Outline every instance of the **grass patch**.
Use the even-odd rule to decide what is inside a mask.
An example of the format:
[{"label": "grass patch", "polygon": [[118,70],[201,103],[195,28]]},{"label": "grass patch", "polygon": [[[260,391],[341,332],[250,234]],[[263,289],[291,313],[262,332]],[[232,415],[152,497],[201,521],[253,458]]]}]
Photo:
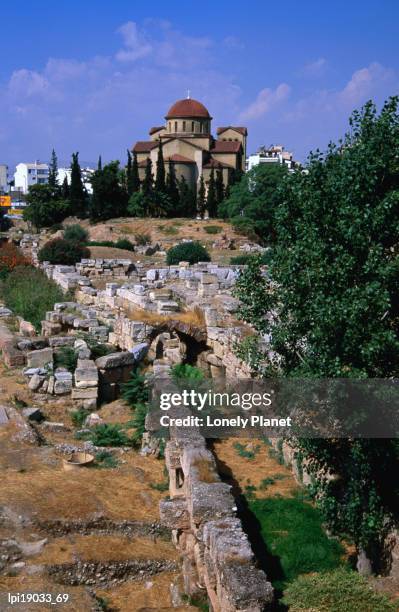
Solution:
[{"label": "grass patch", "polygon": [[119,249],[123,250],[134,251],[134,244],[127,239],[120,239],[115,242],[111,241],[93,241],[87,242],[87,246],[92,247],[107,247]]},{"label": "grass patch", "polygon": [[45,319],[46,312],[53,310],[54,303],[64,301],[65,297],[60,288],[39,269],[31,267],[24,266],[15,268],[8,276],[6,280],[0,285],[0,294],[6,305],[9,308],[16,314],[31,322],[35,327],[37,331],[40,331],[41,325],[41,321]]},{"label": "grass patch", "polygon": [[161,483],[150,483],[150,488],[151,488],[160,492],[165,492],[169,490],[169,483],[167,482],[163,482]]},{"label": "grass patch", "polygon": [[96,453],[95,456],[96,463],[96,467],[101,468],[116,468],[119,464],[117,459],[109,451],[103,450]]},{"label": "grass patch", "polygon": [[159,225],[157,229],[166,235],[176,235],[178,234],[178,230],[175,226],[171,225]]},{"label": "grass patch", "polygon": [[251,460],[254,459],[259,452],[260,450],[260,446],[258,445],[255,446],[251,449],[249,449],[244,445],[238,442],[233,445],[234,448],[237,452],[240,457],[246,458]]},{"label": "grass patch", "polygon": [[374,591],[365,578],[354,571],[341,567],[331,571],[316,574],[300,576],[290,584],[285,592],[282,602],[288,606],[291,612],[307,611],[312,610],[319,612],[393,612],[399,608],[383,594]]},{"label": "grass patch", "polygon": [[75,427],[80,428],[83,426],[86,419],[89,415],[90,413],[91,412],[85,409],[81,408],[71,413],[71,418],[72,422]]},{"label": "grass patch", "polygon": [[208,234],[217,234],[221,232],[223,228],[221,227],[223,226],[215,225],[206,225],[208,226],[204,226],[204,231]]},{"label": "grass patch", "polygon": [[277,589],[282,589],[301,574],[335,569],[343,563],[344,550],[341,544],[336,540],[328,538],[322,527],[322,517],[317,509],[305,501],[299,495],[288,498],[278,496],[264,499],[248,500],[250,509],[260,524],[261,535],[270,555],[278,558],[281,571],[276,574],[273,584]]}]

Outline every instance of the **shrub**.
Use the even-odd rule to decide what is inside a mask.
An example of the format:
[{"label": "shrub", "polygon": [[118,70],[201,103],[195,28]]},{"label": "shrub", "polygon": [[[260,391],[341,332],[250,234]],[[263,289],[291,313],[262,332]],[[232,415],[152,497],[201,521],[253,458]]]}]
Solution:
[{"label": "shrub", "polygon": [[28,260],[24,257],[22,253],[13,243],[5,242],[0,242],[0,279],[5,279],[11,271],[20,266],[28,266],[29,264]]},{"label": "shrub", "polygon": [[38,257],[40,262],[47,261],[53,264],[73,265],[82,259],[90,257],[90,252],[85,246],[72,241],[69,241],[61,238],[57,238],[48,242],[39,250]]},{"label": "shrub", "polygon": [[101,247],[109,247],[113,248],[115,245],[115,243],[111,241],[89,241],[87,244],[87,246],[94,247],[96,246]]},{"label": "shrub", "polygon": [[161,231],[165,234],[168,235],[177,235],[178,233],[178,228],[172,225],[159,225],[158,228]]},{"label": "shrub", "polygon": [[255,257],[259,257],[259,261],[261,265],[269,265],[271,261],[272,257],[272,250],[268,249],[263,252],[260,256],[256,255],[248,254],[244,254],[233,257],[229,260],[231,265],[248,265],[252,261],[253,261]]},{"label": "shrub", "polygon": [[147,413],[147,406],[144,404],[137,404],[135,408],[133,418],[130,424],[136,429],[132,437],[132,440],[135,445],[138,446],[140,445],[143,435],[145,431],[145,421]]},{"label": "shrub", "polygon": [[67,227],[64,232],[64,239],[66,240],[75,242],[86,243],[88,239],[88,234],[87,230],[78,224],[74,224]]},{"label": "shrub", "polygon": [[55,363],[55,367],[66,367],[69,371],[74,372],[76,368],[77,364],[78,356],[72,347],[61,347],[55,354],[54,359]]},{"label": "shrub", "polygon": [[258,236],[255,230],[255,223],[250,219],[246,217],[240,217],[234,217],[231,221],[233,227],[236,232],[247,237],[252,240],[258,240]]},{"label": "shrub", "polygon": [[139,373],[141,372],[137,369],[133,369],[131,373],[130,380],[126,383],[122,385],[122,397],[131,407],[135,407],[137,403],[138,404],[142,404],[148,401],[149,397],[149,391],[146,385],[146,380],[144,376]]},{"label": "shrub", "polygon": [[89,415],[90,413],[91,412],[85,409],[81,408],[77,410],[72,412],[71,415],[72,423],[73,423],[75,427],[80,428],[83,426],[86,419]]},{"label": "shrub", "polygon": [[198,367],[187,364],[175,364],[171,369],[172,376],[175,380],[186,379],[202,380],[204,378],[204,374]]},{"label": "shrub", "polygon": [[93,428],[90,436],[94,445],[97,446],[130,446],[132,442],[119,424],[101,424],[94,427]]},{"label": "shrub", "polygon": [[115,248],[123,249],[126,250],[130,251],[134,251],[135,248],[133,243],[130,240],[126,239],[119,239],[115,244]]},{"label": "shrub", "polygon": [[116,468],[118,465],[118,461],[109,451],[103,450],[95,453],[95,458],[97,467],[102,468]]},{"label": "shrub", "polygon": [[331,571],[300,576],[290,584],[284,593],[283,603],[287,605],[292,612],[315,610],[319,612],[359,612],[394,612],[398,607],[383,594],[375,592],[364,577],[360,576],[357,572],[341,567]]},{"label": "shrub", "polygon": [[185,242],[171,248],[167,253],[167,265],[175,265],[182,261],[187,261],[191,264],[197,263],[201,261],[207,262],[211,260],[210,256],[206,249],[197,241]]},{"label": "shrub", "polygon": [[221,232],[222,230],[222,226],[216,225],[207,225],[209,226],[204,226],[204,231],[209,234],[217,234]]},{"label": "shrub", "polygon": [[55,302],[60,302],[66,299],[60,288],[40,270],[32,267],[21,266],[14,269],[8,276],[2,286],[2,297],[9,308],[16,314],[31,322],[37,330],[40,330],[42,320],[44,320],[46,312],[52,310]]},{"label": "shrub", "polygon": [[134,236],[136,244],[139,246],[144,246],[150,243],[151,241],[151,237],[149,234],[143,233],[145,234],[137,233]]}]

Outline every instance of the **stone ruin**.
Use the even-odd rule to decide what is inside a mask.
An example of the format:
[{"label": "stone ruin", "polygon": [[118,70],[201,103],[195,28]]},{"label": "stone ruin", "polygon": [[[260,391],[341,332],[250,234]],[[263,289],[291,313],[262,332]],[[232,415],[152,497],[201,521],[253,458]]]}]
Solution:
[{"label": "stone ruin", "polygon": [[[206,446],[206,441],[196,429],[170,427],[170,439],[166,445],[165,455],[170,485],[170,497],[160,502],[160,514],[162,523],[172,530],[173,540],[182,557],[185,593],[191,596],[205,592],[214,612],[261,612],[273,603],[273,587],[262,570],[258,569],[249,540],[242,528],[230,485],[222,482],[218,474],[214,457]],[[146,425],[151,431],[151,417],[147,417]],[[185,417],[184,410],[172,416]]]}]

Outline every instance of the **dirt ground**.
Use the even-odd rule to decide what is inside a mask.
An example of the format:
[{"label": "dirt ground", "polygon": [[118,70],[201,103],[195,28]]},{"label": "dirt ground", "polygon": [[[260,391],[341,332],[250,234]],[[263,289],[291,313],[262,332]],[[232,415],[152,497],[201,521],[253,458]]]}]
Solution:
[{"label": "dirt ground", "polygon": [[[77,444],[68,404],[62,400],[44,403],[40,406],[48,420],[65,423],[66,430],[60,433],[45,433],[45,439],[41,446],[15,440],[16,427],[13,423],[0,427],[0,557],[5,550],[2,544],[13,541],[28,547],[15,566],[9,564],[0,575],[0,610],[20,610],[24,612],[36,612],[47,609],[40,604],[6,607],[5,593],[28,592],[68,593],[71,599],[66,605],[49,608],[77,612],[90,612],[95,609],[96,597],[106,602],[107,610],[118,612],[173,610],[170,593],[170,584],[179,579],[179,570],[164,571],[149,578],[129,579],[106,588],[99,584],[92,587],[62,585],[47,573],[53,565],[82,562],[106,563],[145,560],[179,563],[175,547],[167,536],[130,534],[117,527],[125,521],[134,522],[144,527],[159,524],[158,503],[166,493],[158,491],[153,485],[165,483],[164,461],[149,457],[144,457],[134,450],[123,451],[115,448],[114,455],[118,463],[116,468],[83,468],[79,471],[64,472],[62,457],[53,446],[59,442]],[[20,370],[7,368],[0,364],[0,404],[19,406],[20,411],[24,402],[30,406],[40,403],[39,397],[30,395]],[[74,521],[85,523],[94,519],[107,520],[111,526],[106,532],[70,532],[65,535],[58,535],[51,526],[61,522],[67,525]],[[105,406],[99,411],[106,422],[126,422],[131,416],[129,409],[119,400]],[[182,610],[196,610],[185,605]]]}]

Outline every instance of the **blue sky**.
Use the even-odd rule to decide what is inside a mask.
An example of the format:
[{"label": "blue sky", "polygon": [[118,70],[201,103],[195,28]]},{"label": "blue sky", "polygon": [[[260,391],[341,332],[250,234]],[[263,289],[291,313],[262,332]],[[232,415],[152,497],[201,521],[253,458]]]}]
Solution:
[{"label": "blue sky", "polygon": [[379,104],[388,96],[399,93],[399,3],[395,0],[338,0],[328,3],[310,0],[301,3],[291,0],[280,3],[254,0],[250,3],[230,0],[191,2],[154,0],[150,3],[119,0],[108,2],[70,0],[66,2],[39,2],[6,3],[1,9],[2,29],[0,40],[0,160],[12,165],[20,161],[47,160],[54,146],[60,160],[68,160],[72,151],[78,150],[82,160],[95,161],[100,153],[104,160],[125,159],[127,147],[139,139],[146,139],[149,127],[161,124],[168,108],[177,99],[185,97],[188,87],[193,97],[205,103],[214,118],[213,127],[229,124],[246,125],[249,130],[249,150],[253,152],[260,144],[281,143],[303,161],[310,149],[325,147],[329,140],[339,138],[345,130],[350,112],[371,97]]}]

